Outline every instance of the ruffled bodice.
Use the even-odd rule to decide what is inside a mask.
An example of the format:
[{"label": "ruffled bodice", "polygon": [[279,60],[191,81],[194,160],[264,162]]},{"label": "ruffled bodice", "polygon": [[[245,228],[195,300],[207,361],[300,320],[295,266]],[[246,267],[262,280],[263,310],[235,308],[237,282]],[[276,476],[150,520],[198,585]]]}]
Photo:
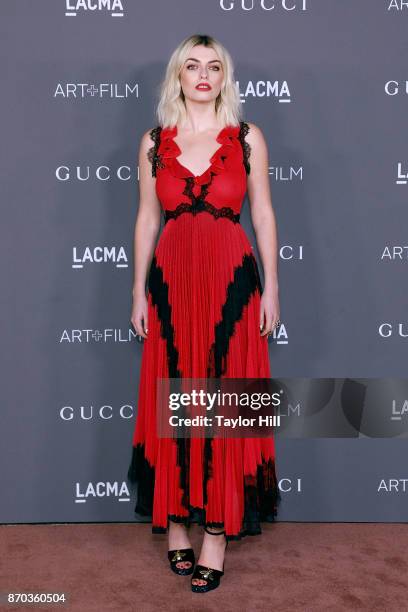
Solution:
[{"label": "ruffled bodice", "polygon": [[151,137],[155,144],[149,152],[149,157],[152,163],[152,175],[156,177],[156,192],[164,211],[174,211],[179,206],[184,204],[184,210],[189,204],[199,206],[201,202],[206,202],[214,208],[230,208],[233,214],[239,214],[246,191],[247,182],[246,177],[250,170],[249,161],[249,145],[245,141],[245,136],[248,130],[248,124],[241,122],[236,126],[226,126],[218,133],[216,140],[220,145],[210,159],[207,169],[199,175],[195,175],[178,160],[182,152],[175,140],[177,133],[177,126],[163,128],[159,126],[151,131]]}]

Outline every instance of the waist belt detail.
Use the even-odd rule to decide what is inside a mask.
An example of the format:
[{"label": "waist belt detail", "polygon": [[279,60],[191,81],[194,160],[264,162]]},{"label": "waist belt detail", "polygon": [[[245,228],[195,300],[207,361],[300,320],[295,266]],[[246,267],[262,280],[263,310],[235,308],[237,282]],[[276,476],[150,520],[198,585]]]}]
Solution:
[{"label": "waist belt detail", "polygon": [[235,213],[231,207],[226,206],[220,208],[216,207],[202,199],[197,198],[194,203],[184,202],[178,205],[175,210],[165,210],[164,213],[165,223],[171,219],[176,219],[181,213],[188,212],[194,215],[201,212],[208,212],[214,216],[215,218],[226,217],[235,223],[239,223],[240,217],[240,213]]}]

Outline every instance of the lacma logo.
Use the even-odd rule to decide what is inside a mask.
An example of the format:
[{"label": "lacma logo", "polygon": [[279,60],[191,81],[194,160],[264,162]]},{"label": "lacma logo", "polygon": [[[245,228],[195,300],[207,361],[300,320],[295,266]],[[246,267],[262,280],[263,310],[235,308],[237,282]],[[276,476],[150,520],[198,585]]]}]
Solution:
[{"label": "lacma logo", "polygon": [[65,0],[66,9],[65,12],[65,16],[76,16],[80,13],[87,13],[104,12],[109,14],[113,17],[124,17],[124,12],[123,5],[121,0]]},{"label": "lacma logo", "polygon": [[287,103],[291,102],[291,95],[288,83],[285,81],[281,82],[277,81],[272,82],[270,81],[258,80],[260,81],[248,81],[246,85],[243,85],[242,92],[239,81],[236,84],[239,91],[241,102],[245,103],[247,98],[273,98],[277,99],[279,103]]},{"label": "lacma logo", "polygon": [[272,335],[273,339],[274,339],[276,344],[288,344],[288,334],[285,327],[283,323],[281,323],[279,327],[274,329]]},{"label": "lacma logo", "polygon": [[397,175],[396,184],[401,185],[407,185],[408,181],[408,169],[406,163],[404,169],[403,164],[402,162],[398,162],[397,167]]},{"label": "lacma logo", "polygon": [[89,247],[82,249],[73,246],[73,255],[72,268],[76,269],[80,269],[84,268],[85,264],[100,263],[107,263],[114,264],[116,268],[128,268],[128,259],[124,247],[104,247],[98,246],[93,248]]},{"label": "lacma logo", "polygon": [[123,502],[130,502],[130,496],[128,488],[125,482],[120,483],[116,482],[100,482],[94,483],[90,482],[82,489],[81,484],[77,482],[75,486],[75,503],[86,503],[90,499],[111,497],[116,498],[116,501]]},{"label": "lacma logo", "polygon": [[395,400],[397,399],[393,399],[392,402],[392,411],[391,420],[400,421],[402,421],[402,418],[408,418],[408,400],[406,399],[405,398],[402,402]]}]

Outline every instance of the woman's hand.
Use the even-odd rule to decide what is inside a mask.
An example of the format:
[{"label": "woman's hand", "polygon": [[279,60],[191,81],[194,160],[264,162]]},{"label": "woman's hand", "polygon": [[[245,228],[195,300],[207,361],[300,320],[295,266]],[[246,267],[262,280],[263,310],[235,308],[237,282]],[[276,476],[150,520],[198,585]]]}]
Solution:
[{"label": "woman's hand", "polygon": [[148,327],[148,304],[147,299],[145,294],[133,296],[133,301],[131,317],[131,321],[137,333],[143,338],[147,338]]},{"label": "woman's hand", "polygon": [[271,335],[278,323],[280,315],[280,310],[278,294],[278,290],[264,289],[260,302],[260,325],[261,337],[266,334]]}]

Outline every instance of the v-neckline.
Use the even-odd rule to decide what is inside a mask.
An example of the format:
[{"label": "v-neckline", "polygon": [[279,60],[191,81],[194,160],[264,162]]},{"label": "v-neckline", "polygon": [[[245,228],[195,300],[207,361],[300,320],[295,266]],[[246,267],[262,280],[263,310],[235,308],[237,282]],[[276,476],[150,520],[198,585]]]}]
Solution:
[{"label": "v-neckline", "polygon": [[178,134],[178,129],[176,124],[174,127],[174,132],[172,138],[173,142],[176,146],[178,150],[178,154],[174,157],[179,166],[189,173],[193,178],[198,179],[202,177],[211,169],[214,159],[219,151],[223,147],[223,143],[220,139],[222,135],[228,126],[224,126],[218,133],[215,139],[217,143],[220,143],[220,145],[213,154],[210,158],[208,167],[200,174],[196,175],[188,168],[180,162],[178,158],[183,152],[178,144],[174,139]]}]

